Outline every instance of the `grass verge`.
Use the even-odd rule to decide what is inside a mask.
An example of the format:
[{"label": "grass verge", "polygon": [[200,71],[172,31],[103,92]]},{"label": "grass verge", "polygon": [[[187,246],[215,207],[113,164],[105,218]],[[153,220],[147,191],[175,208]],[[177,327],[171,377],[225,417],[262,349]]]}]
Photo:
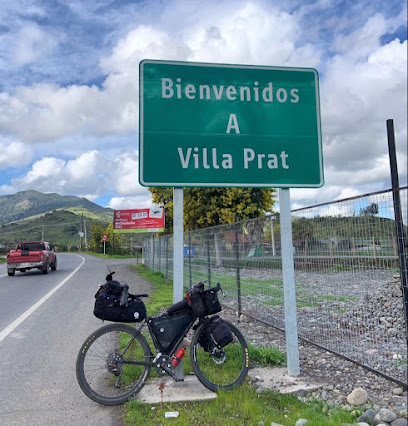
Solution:
[{"label": "grass verge", "polygon": [[[181,426],[190,425],[208,426],[219,425],[225,426],[270,424],[274,422],[284,425],[294,425],[299,418],[307,419],[309,426],[337,426],[343,423],[351,423],[353,418],[350,412],[330,407],[323,402],[305,403],[290,395],[283,395],[271,390],[265,391],[259,394],[250,384],[247,383],[231,391],[218,392],[218,398],[212,401],[198,402],[192,402],[164,403],[151,405],[132,400],[126,404],[125,424],[130,425],[140,424],[147,425],[165,425],[169,424]],[[153,289],[146,304],[149,315],[157,313],[161,307],[171,305],[173,292],[171,282],[164,278],[162,274],[151,270],[142,265],[134,265],[138,274],[151,282]],[[274,347],[261,348],[250,345],[250,356],[251,362],[262,366],[281,365],[286,362],[285,356]],[[165,419],[165,412],[176,411],[180,414],[178,418]]]},{"label": "grass verge", "polygon": [[[352,421],[351,413],[338,409],[331,409],[325,404],[319,402],[306,404],[293,396],[280,394],[275,391],[264,391],[259,395],[250,385],[246,384],[236,389],[229,391],[218,392],[218,398],[212,401],[194,402],[165,403],[153,405],[144,404],[134,401],[127,403],[127,410],[125,416],[125,424],[129,425],[142,424],[148,426],[170,424],[180,426],[192,425],[207,426],[219,425],[226,426],[256,426],[260,424],[269,425],[273,422],[286,426],[293,426],[300,419],[307,419],[307,426],[338,426]],[[165,412],[175,411],[179,413],[179,418],[165,419]]]}]

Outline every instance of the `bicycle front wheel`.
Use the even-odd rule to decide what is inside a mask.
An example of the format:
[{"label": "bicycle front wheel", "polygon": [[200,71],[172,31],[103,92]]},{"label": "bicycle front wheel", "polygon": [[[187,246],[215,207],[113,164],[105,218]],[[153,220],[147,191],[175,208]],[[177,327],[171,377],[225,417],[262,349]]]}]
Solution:
[{"label": "bicycle front wheel", "polygon": [[79,385],[87,396],[98,403],[106,405],[117,405],[125,402],[142,389],[150,372],[150,356],[151,352],[145,337],[133,327],[121,323],[105,325],[90,335],[83,344],[78,354],[76,366],[76,374]]},{"label": "bicycle front wheel", "polygon": [[241,384],[247,376],[249,364],[249,353],[247,344],[241,332],[231,323],[225,321],[230,328],[233,335],[233,341],[222,348],[218,347],[209,348],[206,344],[202,346],[203,339],[205,342],[206,324],[199,326],[192,340],[190,354],[193,368],[196,375],[199,380],[204,386],[213,391],[221,389],[229,390]]}]

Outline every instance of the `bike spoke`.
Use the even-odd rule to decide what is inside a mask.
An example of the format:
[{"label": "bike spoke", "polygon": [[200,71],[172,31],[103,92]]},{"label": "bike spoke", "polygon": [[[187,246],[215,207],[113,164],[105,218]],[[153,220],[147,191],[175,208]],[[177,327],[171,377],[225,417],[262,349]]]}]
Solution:
[{"label": "bike spoke", "polygon": [[121,324],[112,324],[104,328],[97,337],[90,338],[91,344],[85,344],[79,355],[77,365],[77,377],[82,389],[91,398],[103,404],[112,405],[125,402],[131,396],[139,391],[143,385],[150,371],[151,364],[149,360],[150,351],[144,338],[134,328]]}]

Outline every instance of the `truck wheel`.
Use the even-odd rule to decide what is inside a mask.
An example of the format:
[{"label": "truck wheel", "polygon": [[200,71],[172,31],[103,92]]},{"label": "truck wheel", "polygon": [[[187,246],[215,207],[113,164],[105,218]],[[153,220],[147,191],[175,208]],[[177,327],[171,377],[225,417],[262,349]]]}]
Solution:
[{"label": "truck wheel", "polygon": [[55,271],[57,268],[57,261],[55,258],[55,262],[50,265],[52,271]]},{"label": "truck wheel", "polygon": [[15,274],[15,269],[9,269],[7,270],[8,276],[14,276]]},{"label": "truck wheel", "polygon": [[43,267],[42,272],[44,274],[48,274],[48,264],[47,264]]}]

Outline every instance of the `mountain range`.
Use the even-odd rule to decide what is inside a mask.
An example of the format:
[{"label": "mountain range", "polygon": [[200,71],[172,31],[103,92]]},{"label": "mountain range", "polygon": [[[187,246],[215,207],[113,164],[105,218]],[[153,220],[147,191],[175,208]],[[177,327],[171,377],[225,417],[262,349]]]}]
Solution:
[{"label": "mountain range", "polygon": [[33,190],[27,190],[11,195],[0,196],[0,225],[11,223],[57,210],[67,210],[80,209],[85,211],[81,213],[87,216],[96,216],[104,219],[113,215],[112,209],[102,207],[86,199],[73,196],[62,196],[55,193],[46,194]]},{"label": "mountain range", "polygon": [[32,190],[17,193],[12,195],[0,196],[0,249],[4,250],[14,246],[18,242],[26,240],[45,240],[62,248],[86,245],[91,237],[92,226],[97,225],[103,230],[113,221],[113,209],[102,207],[86,199],[73,196],[62,196],[55,193],[47,194]]}]

